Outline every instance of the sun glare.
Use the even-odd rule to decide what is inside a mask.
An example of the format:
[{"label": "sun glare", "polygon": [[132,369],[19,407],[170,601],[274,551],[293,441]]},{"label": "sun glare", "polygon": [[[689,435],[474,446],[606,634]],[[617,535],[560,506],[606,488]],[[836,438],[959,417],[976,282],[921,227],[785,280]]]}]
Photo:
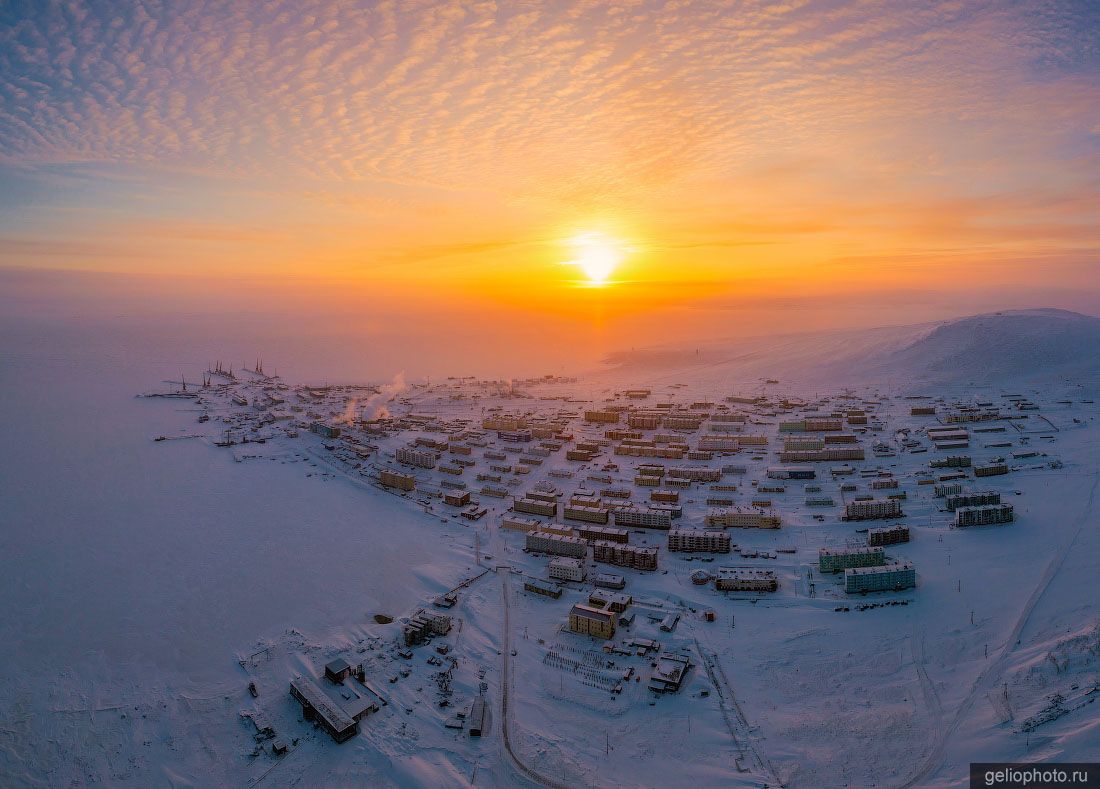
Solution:
[{"label": "sun glare", "polygon": [[616,240],[599,233],[583,233],[571,239],[570,244],[574,250],[575,257],[567,264],[578,266],[592,284],[597,285],[605,284],[625,255],[624,247]]}]

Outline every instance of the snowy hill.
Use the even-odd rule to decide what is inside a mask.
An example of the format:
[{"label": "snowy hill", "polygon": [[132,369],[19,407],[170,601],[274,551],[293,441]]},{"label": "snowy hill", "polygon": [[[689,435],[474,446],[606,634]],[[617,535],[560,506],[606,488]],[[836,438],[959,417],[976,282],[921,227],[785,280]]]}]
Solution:
[{"label": "snowy hill", "polygon": [[1021,380],[1094,379],[1100,371],[1100,318],[1057,309],[1035,309],[978,315],[941,324],[907,347],[881,356],[884,372],[902,373],[908,371],[918,379],[934,383],[956,383],[970,380],[988,382],[1008,379]]},{"label": "snowy hill", "polygon": [[614,354],[606,360],[620,372],[633,373],[659,380],[688,370],[714,384],[771,377],[815,385],[850,385],[873,382],[899,385],[992,383],[1073,381],[1094,389],[1100,381],[1100,318],[1057,309],[1032,309],[985,314],[927,324],[731,340],[692,350],[665,348]]}]

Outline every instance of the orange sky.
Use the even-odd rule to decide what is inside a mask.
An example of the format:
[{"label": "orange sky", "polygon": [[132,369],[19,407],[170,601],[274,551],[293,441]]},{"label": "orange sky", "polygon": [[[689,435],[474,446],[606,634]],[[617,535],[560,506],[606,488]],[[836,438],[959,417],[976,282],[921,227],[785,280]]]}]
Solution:
[{"label": "orange sky", "polygon": [[[0,265],[206,277],[258,277],[288,290],[305,285],[382,294],[392,303],[518,305],[534,314],[615,317],[751,298],[816,298],[917,290],[974,291],[989,287],[1095,290],[1100,230],[1100,62],[1096,8],[1083,4],[1046,5],[941,3],[566,3],[527,7],[490,3],[376,3],[364,8],[320,1],[294,4],[139,4],[121,17],[83,8],[5,7],[0,84]],[[584,287],[568,241],[584,232],[614,238],[623,260],[603,288]]]}]

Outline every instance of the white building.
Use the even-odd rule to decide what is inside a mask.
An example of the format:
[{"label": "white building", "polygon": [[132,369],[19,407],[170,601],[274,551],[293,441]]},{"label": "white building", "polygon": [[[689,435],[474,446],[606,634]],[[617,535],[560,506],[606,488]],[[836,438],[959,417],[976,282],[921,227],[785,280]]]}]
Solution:
[{"label": "white building", "polygon": [[571,581],[582,582],[585,578],[585,568],[583,562],[578,558],[563,556],[559,556],[550,560],[548,566],[549,577],[554,580]]}]

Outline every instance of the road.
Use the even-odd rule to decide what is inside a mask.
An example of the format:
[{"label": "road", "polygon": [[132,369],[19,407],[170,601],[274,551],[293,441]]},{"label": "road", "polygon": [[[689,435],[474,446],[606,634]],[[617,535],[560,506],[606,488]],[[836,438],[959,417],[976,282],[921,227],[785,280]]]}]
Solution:
[{"label": "road", "polygon": [[573,785],[564,784],[544,775],[528,765],[514,752],[510,739],[511,713],[509,698],[511,686],[511,637],[510,614],[510,581],[511,571],[509,567],[499,566],[497,571],[502,581],[503,609],[503,633],[501,645],[502,663],[501,698],[501,719],[502,737],[505,751],[519,773],[535,783],[550,789],[574,789]]},{"label": "road", "polygon": [[938,738],[932,751],[915,774],[901,785],[901,789],[908,789],[923,783],[941,766],[945,746],[966,716],[970,713],[976,700],[984,695],[997,684],[1036,606],[1061,568],[1066,558],[1085,526],[1092,512],[1097,488],[1100,483],[1100,475],[1095,475],[1087,503],[1078,520],[1072,538],[1066,542],[1048,565],[1042,577],[1023,608],[999,655],[982,671],[958,709],[949,726],[938,728]]}]

